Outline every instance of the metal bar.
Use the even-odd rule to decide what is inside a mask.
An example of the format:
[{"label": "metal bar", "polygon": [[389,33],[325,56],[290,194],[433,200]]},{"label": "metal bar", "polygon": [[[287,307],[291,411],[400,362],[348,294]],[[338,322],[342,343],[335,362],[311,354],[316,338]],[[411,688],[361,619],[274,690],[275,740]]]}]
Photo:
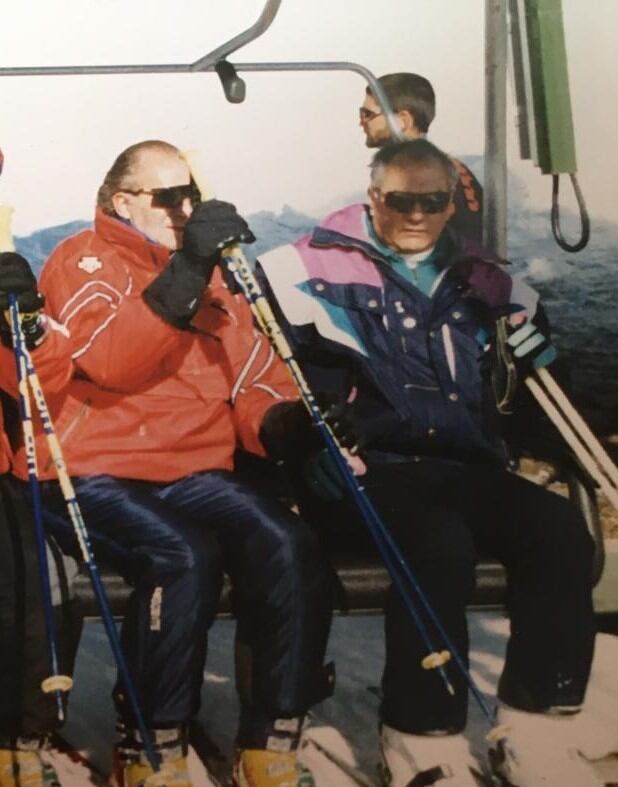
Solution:
[{"label": "metal bar", "polygon": [[255,72],[266,71],[270,72],[285,71],[349,71],[361,75],[367,82],[376,100],[383,110],[392,135],[397,140],[404,139],[390,103],[379,81],[371,71],[358,63],[350,61],[299,61],[293,62],[238,63],[234,64],[237,71],[250,71]]},{"label": "metal bar", "polygon": [[192,69],[191,64],[126,64],[124,65],[94,66],[45,66],[23,67],[0,67],[0,76],[55,76],[78,75],[142,74],[151,73],[189,73]]},{"label": "metal bar", "polygon": [[86,65],[82,66],[20,67],[6,67],[0,68],[0,76],[38,76],[91,75],[169,73],[186,73],[213,70],[217,62],[223,59],[229,54],[260,36],[271,24],[283,0],[267,0],[264,8],[259,18],[251,27],[196,61],[186,64],[126,64],[103,66]]},{"label": "metal bar", "polygon": [[522,0],[509,0],[509,19],[513,89],[517,110],[516,123],[519,136],[520,154],[521,159],[537,159],[536,131],[534,123],[534,116],[529,56],[528,52],[526,18]]},{"label": "metal bar", "polygon": [[[216,62],[207,62],[208,56],[193,64],[172,64],[162,65],[148,64],[92,66],[13,67],[0,67],[0,76],[46,76],[87,75],[138,74],[153,73],[192,73],[211,72],[215,70]],[[373,73],[363,66],[357,63],[345,61],[300,61],[298,62],[274,62],[233,64],[237,71],[268,72],[291,71],[349,71],[360,74],[367,82],[374,96],[383,110],[392,135],[396,139],[402,139],[401,132],[389,101],[378,80]]]},{"label": "metal bar", "polygon": [[232,53],[254,40],[265,32],[271,24],[279,9],[282,0],[267,0],[266,4],[259,18],[252,26],[242,33],[234,37],[198,60],[192,65],[191,70],[201,71],[214,67],[215,64],[221,60],[228,57]]},{"label": "metal bar", "polygon": [[507,50],[507,13],[506,0],[486,0],[485,11],[485,182],[484,214],[483,219],[484,245],[495,252],[499,257],[505,258],[507,253],[507,175],[506,152],[506,72]]}]

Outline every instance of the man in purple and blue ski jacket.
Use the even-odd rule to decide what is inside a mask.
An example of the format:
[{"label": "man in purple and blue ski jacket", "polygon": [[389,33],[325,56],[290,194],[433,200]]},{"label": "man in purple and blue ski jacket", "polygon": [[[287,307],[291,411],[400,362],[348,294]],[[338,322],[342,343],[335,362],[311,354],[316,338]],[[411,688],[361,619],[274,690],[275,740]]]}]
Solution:
[{"label": "man in purple and blue ski jacket", "polygon": [[[328,216],[310,235],[261,256],[258,275],[316,395],[334,392],[339,403],[335,427],[344,445],[366,464],[362,484],[396,540],[455,646],[467,665],[468,641],[465,608],[473,591],[478,553],[495,557],[506,566],[511,634],[499,686],[500,714],[512,724],[519,771],[508,773],[514,784],[528,784],[526,772],[546,769],[550,781],[567,762],[530,763],[517,735],[532,719],[550,726],[539,734],[551,736],[566,729],[554,719],[577,711],[582,704],[590,670],[594,640],[591,595],[592,542],[579,511],[568,501],[508,471],[496,398],[505,399],[495,360],[498,350],[521,379],[554,359],[547,322],[535,291],[510,275],[493,254],[458,235],[447,223],[454,210],[453,193],[459,176],[449,157],[423,138],[383,146],[372,160],[368,203],[351,205]],[[386,648],[380,715],[385,774],[396,787],[440,763],[449,763],[459,786],[476,784],[469,770],[467,744],[462,734],[467,718],[467,684],[452,662],[445,667],[456,692],[450,696],[436,671],[422,668],[426,648],[395,588],[390,590],[384,604]],[[324,494],[326,481],[335,492],[337,482],[323,454],[305,464],[305,502]],[[321,516],[350,530],[350,538],[358,539],[362,526],[351,502],[341,499],[322,509]],[[497,346],[498,325],[506,340]]]}]

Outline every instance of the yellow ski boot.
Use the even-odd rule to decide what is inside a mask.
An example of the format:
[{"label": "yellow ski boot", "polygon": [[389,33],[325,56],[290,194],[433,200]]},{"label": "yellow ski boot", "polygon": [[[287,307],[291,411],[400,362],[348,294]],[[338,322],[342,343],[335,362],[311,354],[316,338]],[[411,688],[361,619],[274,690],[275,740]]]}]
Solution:
[{"label": "yellow ski boot", "polygon": [[53,767],[42,759],[40,748],[23,749],[17,748],[1,748],[0,753],[0,787],[60,787],[58,777]]},{"label": "yellow ski boot", "polygon": [[296,751],[283,753],[259,749],[243,749],[238,752],[234,767],[233,782],[236,787],[316,787],[312,774],[298,762]]},{"label": "yellow ski boot", "polygon": [[187,752],[186,732],[179,728],[160,730],[151,730],[152,740],[155,752],[160,760],[160,769],[155,772],[149,762],[141,742],[141,737],[137,731],[120,728],[121,739],[114,749],[114,762],[111,783],[112,787],[193,787],[189,774],[186,756]]},{"label": "yellow ski boot", "polygon": [[150,765],[139,761],[119,764],[115,769],[115,783],[120,787],[192,787],[187,767],[186,758],[182,757],[178,760],[163,762],[159,771],[155,773]]}]

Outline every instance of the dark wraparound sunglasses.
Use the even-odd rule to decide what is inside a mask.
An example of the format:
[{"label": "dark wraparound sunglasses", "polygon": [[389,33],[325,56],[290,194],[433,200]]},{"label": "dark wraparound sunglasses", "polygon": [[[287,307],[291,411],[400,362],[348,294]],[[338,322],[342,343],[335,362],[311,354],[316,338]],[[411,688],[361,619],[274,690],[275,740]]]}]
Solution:
[{"label": "dark wraparound sunglasses", "polygon": [[408,214],[414,211],[417,205],[422,212],[429,214],[435,214],[444,212],[447,208],[451,200],[451,193],[447,191],[439,191],[423,193],[416,193],[400,191],[390,191],[382,194],[385,206],[402,214]]},{"label": "dark wraparound sunglasses", "polygon": [[192,183],[184,185],[163,188],[130,190],[129,188],[121,190],[134,195],[146,194],[152,197],[151,207],[160,208],[175,209],[181,206],[186,199],[190,199],[193,206],[201,201],[201,196],[196,184]]}]

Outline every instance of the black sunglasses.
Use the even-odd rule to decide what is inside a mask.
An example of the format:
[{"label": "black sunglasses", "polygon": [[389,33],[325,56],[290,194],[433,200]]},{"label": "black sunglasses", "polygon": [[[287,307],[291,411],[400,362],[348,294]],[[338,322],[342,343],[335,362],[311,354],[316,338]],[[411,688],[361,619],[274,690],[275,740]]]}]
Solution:
[{"label": "black sunglasses", "polygon": [[135,195],[146,194],[152,196],[151,206],[157,208],[176,209],[181,206],[186,199],[189,199],[194,206],[201,201],[201,196],[196,184],[192,182],[189,184],[162,188],[130,190],[132,189],[122,189],[126,192]]},{"label": "black sunglasses", "polygon": [[358,112],[359,110],[359,116],[361,120],[370,121],[384,113],[381,111],[373,111],[363,106],[360,106]]},{"label": "black sunglasses", "polygon": [[417,206],[423,213],[432,214],[442,213],[446,210],[451,200],[451,193],[447,191],[439,191],[423,193],[416,193],[400,191],[390,191],[383,194],[384,202],[385,206],[402,214],[410,214]]}]

